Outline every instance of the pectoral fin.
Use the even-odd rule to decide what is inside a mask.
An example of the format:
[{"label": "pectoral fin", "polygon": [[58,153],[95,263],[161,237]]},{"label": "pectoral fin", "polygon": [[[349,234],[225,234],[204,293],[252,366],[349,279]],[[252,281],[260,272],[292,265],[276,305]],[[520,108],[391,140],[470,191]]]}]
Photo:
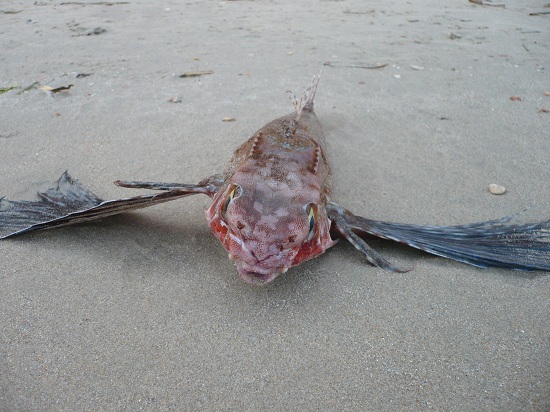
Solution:
[{"label": "pectoral fin", "polygon": [[331,203],[327,207],[327,214],[332,223],[341,235],[345,237],[358,251],[362,253],[369,263],[375,266],[390,270],[395,272],[402,273],[409,271],[411,269],[401,269],[394,266],[373,249],[360,237],[353,231],[354,227],[350,225],[351,220],[348,215],[349,212],[338,205]]},{"label": "pectoral fin", "polygon": [[357,216],[338,205],[332,202],[327,205],[327,213],[332,222],[343,222],[348,231],[368,234],[381,238],[396,241],[432,254],[451,259],[479,267],[497,267],[521,270],[539,270],[550,271],[550,221],[530,224],[505,224],[508,218],[465,225],[447,226],[427,226],[395,223],[373,220]]},{"label": "pectoral fin", "polygon": [[186,185],[180,184],[172,188],[163,188],[164,192],[106,201],[102,200],[65,172],[58,181],[57,187],[37,194],[41,197],[41,201],[12,201],[5,199],[0,199],[0,239],[11,237],[32,231],[42,230],[79,223],[102,218],[108,216],[151,206],[195,194],[201,193],[211,195],[217,190],[216,181],[206,179],[197,185]]}]

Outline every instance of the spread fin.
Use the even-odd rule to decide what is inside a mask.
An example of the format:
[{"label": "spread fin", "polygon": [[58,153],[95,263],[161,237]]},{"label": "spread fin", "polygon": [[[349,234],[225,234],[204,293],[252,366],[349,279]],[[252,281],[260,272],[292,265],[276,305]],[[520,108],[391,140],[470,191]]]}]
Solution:
[{"label": "spread fin", "polygon": [[390,270],[394,272],[403,273],[410,270],[401,269],[394,266],[380,255],[377,251],[373,249],[360,237],[352,230],[345,218],[337,214],[334,214],[329,217],[339,233],[347,239],[358,251],[362,253],[369,263],[370,263],[374,266]]},{"label": "spread fin", "polygon": [[332,221],[343,221],[348,231],[356,231],[382,238],[399,242],[435,255],[451,259],[482,268],[493,267],[522,270],[537,270],[550,271],[550,221],[528,224],[504,224],[509,218],[471,224],[451,226],[427,226],[386,222],[369,219],[354,215],[349,211],[334,203],[330,202],[327,206],[327,214]]},{"label": "spread fin", "polygon": [[156,193],[114,200],[105,201],[101,199],[74,179],[65,171],[58,181],[57,187],[37,194],[41,197],[41,201],[11,201],[0,197],[0,239],[11,237],[32,231],[42,230],[79,223],[102,218],[108,216],[151,206],[195,194],[202,193],[212,195],[212,191],[217,190],[216,181],[207,179],[197,185],[171,184],[175,188],[166,188],[164,193]]}]

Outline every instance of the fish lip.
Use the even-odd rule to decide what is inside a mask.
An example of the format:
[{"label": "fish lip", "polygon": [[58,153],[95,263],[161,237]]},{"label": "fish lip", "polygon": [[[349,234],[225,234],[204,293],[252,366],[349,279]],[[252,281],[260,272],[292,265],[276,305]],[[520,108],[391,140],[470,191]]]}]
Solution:
[{"label": "fish lip", "polygon": [[283,272],[272,272],[264,273],[255,271],[243,270],[242,268],[239,272],[240,277],[246,282],[250,284],[259,285],[264,285],[272,282],[278,275]]},{"label": "fish lip", "polygon": [[274,264],[268,262],[275,256],[270,256],[262,260],[250,259],[252,262],[237,258],[235,263],[240,277],[247,283],[257,285],[264,285],[270,283],[279,275],[286,272],[289,266],[282,264],[278,262]]}]

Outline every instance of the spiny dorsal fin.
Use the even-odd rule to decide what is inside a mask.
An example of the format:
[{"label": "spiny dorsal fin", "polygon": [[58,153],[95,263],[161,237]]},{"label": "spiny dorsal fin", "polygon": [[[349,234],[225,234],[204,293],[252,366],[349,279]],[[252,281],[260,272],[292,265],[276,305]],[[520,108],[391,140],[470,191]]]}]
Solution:
[{"label": "spiny dorsal fin", "polygon": [[296,111],[296,121],[300,120],[302,113],[304,110],[313,112],[314,108],[314,100],[315,94],[320,80],[321,72],[319,75],[315,76],[313,80],[311,85],[305,90],[299,99],[290,91],[287,91],[289,94],[294,107]]}]

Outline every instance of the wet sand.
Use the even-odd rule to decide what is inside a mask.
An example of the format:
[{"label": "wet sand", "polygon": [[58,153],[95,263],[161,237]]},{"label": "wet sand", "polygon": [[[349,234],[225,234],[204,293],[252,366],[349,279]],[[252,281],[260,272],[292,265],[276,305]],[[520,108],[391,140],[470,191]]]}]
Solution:
[{"label": "wet sand", "polygon": [[[506,8],[478,5],[465,1],[376,2],[372,1],[238,1],[150,2],[142,0],[99,4],[91,2],[2,2],[0,87],[19,86],[0,96],[0,194],[11,199],[35,199],[36,191],[49,188],[65,169],[105,200],[139,193],[111,185],[114,179],[193,182],[220,171],[234,149],[266,122],[293,110],[285,91],[300,93],[323,68],[315,109],[328,139],[335,180],[334,199],[361,216],[419,224],[460,224],[516,214],[518,223],[550,219],[550,114],[540,110],[550,108],[548,16],[528,14],[547,10],[540,1],[500,1]],[[321,257],[293,269],[265,288],[253,287],[241,281],[221,245],[210,233],[204,215],[210,199],[197,196],[131,214],[0,242],[0,411],[155,410],[429,410],[542,411],[550,409],[549,317],[550,278],[544,274],[479,269],[379,241],[370,243],[393,263],[414,270],[402,275],[371,267],[344,241]],[[36,88],[17,94],[33,82],[54,87],[74,85],[67,93],[50,94]],[[507,194],[498,197],[486,191],[490,182],[506,186]],[[213,71],[210,75],[182,78],[178,75],[193,71]]]}]

